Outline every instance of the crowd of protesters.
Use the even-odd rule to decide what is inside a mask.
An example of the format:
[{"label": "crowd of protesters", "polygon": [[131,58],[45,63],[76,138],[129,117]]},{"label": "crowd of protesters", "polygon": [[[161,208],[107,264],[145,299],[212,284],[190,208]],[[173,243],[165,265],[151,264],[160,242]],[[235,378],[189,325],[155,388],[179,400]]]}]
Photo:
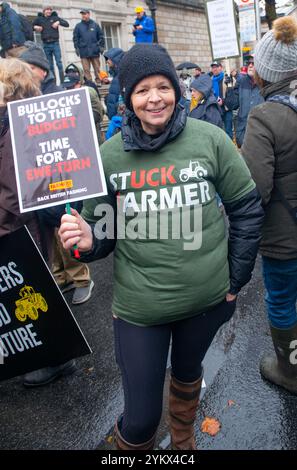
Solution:
[{"label": "crowd of protesters", "polygon": [[[224,128],[229,137],[240,147],[242,145],[249,112],[255,106],[264,100],[254,79],[253,57],[250,57],[245,71],[233,72],[229,75],[224,72],[222,64],[218,62],[211,63],[210,70],[205,72],[197,65],[192,72],[186,69],[180,73],[180,83],[182,90],[181,102],[191,117],[204,120]],[[108,95],[105,100],[108,119],[115,118],[111,127],[114,131],[120,129],[123,110],[121,93],[119,88],[118,73],[120,63],[124,55],[124,51],[118,47],[105,50],[105,41],[103,32],[99,24],[92,19],[90,10],[84,8],[80,10],[81,20],[75,27],[73,33],[73,41],[74,49],[82,64],[84,80],[88,86],[100,87],[102,83],[110,85]],[[55,76],[55,63],[58,70],[60,83],[63,83],[65,72],[63,68],[59,38],[59,28],[69,28],[69,22],[58,15],[51,6],[47,4],[32,22],[33,30],[41,35],[42,46],[46,56],[51,74],[51,78]],[[1,3],[0,8],[1,18],[0,39],[2,57],[18,57],[25,47],[26,39],[20,17],[7,3]],[[135,11],[135,20],[132,30],[136,43],[153,43],[155,27],[152,18],[148,16],[142,6],[136,6]],[[105,58],[108,74],[103,76],[104,72],[100,70],[100,54]],[[74,79],[68,77],[65,82],[68,88]],[[91,65],[93,69],[94,83],[91,74]],[[72,71],[66,69],[66,73],[73,75]],[[206,76],[201,75],[207,75],[211,77],[211,83]],[[108,138],[112,135],[109,130]]]}]

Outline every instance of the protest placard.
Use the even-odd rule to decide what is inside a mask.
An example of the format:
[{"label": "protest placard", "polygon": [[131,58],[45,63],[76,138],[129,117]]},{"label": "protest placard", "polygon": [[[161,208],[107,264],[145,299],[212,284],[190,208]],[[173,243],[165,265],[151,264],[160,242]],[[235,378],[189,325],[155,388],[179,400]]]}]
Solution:
[{"label": "protest placard", "polygon": [[210,42],[213,60],[224,59],[240,56],[240,49],[235,17],[235,13],[233,0],[207,0],[206,5],[207,22],[209,31]]},{"label": "protest placard", "polygon": [[237,0],[238,7],[239,13],[240,35],[241,41],[243,43],[256,41],[257,37],[256,24],[256,17],[255,4],[254,0]]},{"label": "protest placard", "polygon": [[0,238],[0,381],[48,366],[57,366],[73,358],[88,354],[91,350],[82,332],[33,240],[25,226],[20,229]]},{"label": "protest placard", "polygon": [[89,95],[86,87],[27,99],[8,103],[9,116],[19,201],[21,213],[68,202],[85,199],[106,194],[106,185]]}]

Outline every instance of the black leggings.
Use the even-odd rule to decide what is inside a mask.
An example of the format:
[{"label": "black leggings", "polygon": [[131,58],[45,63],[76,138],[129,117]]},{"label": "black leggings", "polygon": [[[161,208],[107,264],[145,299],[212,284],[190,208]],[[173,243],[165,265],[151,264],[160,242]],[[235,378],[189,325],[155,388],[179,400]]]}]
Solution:
[{"label": "black leggings", "polygon": [[124,391],[125,403],[124,413],[118,423],[123,438],[133,444],[143,443],[150,439],[156,431],[161,417],[163,393],[168,353],[171,336],[172,340],[171,360],[172,374],[180,381],[187,383],[195,382],[202,374],[202,361],[216,333],[222,324],[230,319],[235,310],[236,301],[228,302],[224,301],[206,312],[187,319],[156,326],[142,327],[131,324],[118,318],[114,318],[114,326],[116,359],[121,371]]}]

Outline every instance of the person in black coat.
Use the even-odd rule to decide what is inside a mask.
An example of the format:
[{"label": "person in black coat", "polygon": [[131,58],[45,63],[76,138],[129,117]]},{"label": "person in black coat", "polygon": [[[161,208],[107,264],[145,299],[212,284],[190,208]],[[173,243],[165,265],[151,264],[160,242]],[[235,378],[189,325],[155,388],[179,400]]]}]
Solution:
[{"label": "person in black coat", "polygon": [[212,81],[208,74],[204,74],[194,80],[191,84],[192,101],[191,99],[189,118],[190,117],[208,122],[217,126],[223,129],[223,123],[220,108],[214,95],[212,87]]},{"label": "person in black coat", "polygon": [[59,17],[56,12],[51,9],[50,5],[44,8],[42,13],[38,13],[38,17],[33,21],[33,27],[36,32],[40,32],[43,43],[43,48],[50,65],[50,69],[53,75],[55,75],[54,70],[54,58],[59,71],[60,80],[61,84],[63,80],[63,66],[61,56],[61,51],[59,43],[59,26],[65,27],[69,27],[69,23],[65,20]]},{"label": "person in black coat", "polygon": [[100,53],[103,53],[105,45],[104,35],[99,25],[94,21],[90,19],[90,11],[86,9],[81,9],[82,21],[75,26],[73,34],[73,41],[76,54],[80,57],[84,72],[85,77],[89,80],[92,80],[90,69],[90,65],[92,64],[94,70],[96,83],[100,86],[101,84],[99,76],[100,70],[100,61],[99,59]]},{"label": "person in black coat", "polygon": [[120,92],[120,88],[118,76],[118,69],[122,59],[124,56],[124,51],[120,48],[112,48],[105,52],[104,56],[107,62],[109,68],[109,72],[113,77],[106,100],[107,111],[108,117],[111,120],[117,113],[119,101]]}]

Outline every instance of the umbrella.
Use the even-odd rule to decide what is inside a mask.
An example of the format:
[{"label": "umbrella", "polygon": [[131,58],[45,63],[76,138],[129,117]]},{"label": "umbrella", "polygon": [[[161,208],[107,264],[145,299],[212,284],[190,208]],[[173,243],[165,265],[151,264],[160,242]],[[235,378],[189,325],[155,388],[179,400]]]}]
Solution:
[{"label": "umbrella", "polygon": [[176,67],[177,70],[188,69],[193,69],[198,67],[198,65],[194,63],[190,62],[184,62],[180,64]]}]

